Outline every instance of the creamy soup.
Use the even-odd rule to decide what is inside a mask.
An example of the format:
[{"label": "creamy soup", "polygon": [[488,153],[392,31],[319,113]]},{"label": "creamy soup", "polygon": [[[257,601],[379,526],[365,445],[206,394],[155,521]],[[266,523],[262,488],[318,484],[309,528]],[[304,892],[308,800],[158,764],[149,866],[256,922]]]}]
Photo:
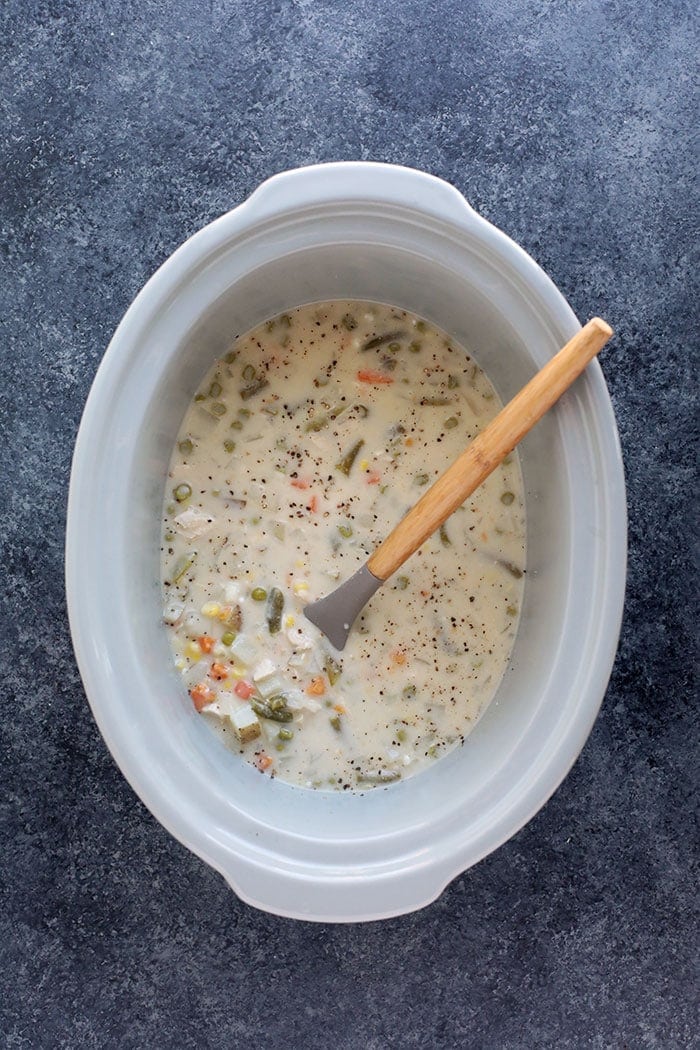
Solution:
[{"label": "creamy soup", "polygon": [[242,758],[268,774],[307,787],[363,790],[417,773],[463,741],[497,690],[513,646],[523,591],[525,526],[522,481],[515,453],[377,593],[356,622],[342,654],[304,617],[303,606],[324,596],[358,569],[404,514],[501,407],[492,385],[472,358],[445,333],[406,311],[371,303],[346,301],[307,305],[265,323],[238,338],[205,377],[184,418],[171,459],[163,516],[162,563],[164,614],[176,667],[197,711]]}]

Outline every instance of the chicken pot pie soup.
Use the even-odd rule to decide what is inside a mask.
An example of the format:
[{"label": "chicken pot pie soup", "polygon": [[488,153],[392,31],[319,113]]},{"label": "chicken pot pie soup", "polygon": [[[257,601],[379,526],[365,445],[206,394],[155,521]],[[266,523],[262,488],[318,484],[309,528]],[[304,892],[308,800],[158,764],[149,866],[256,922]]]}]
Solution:
[{"label": "chicken pot pie soup", "polygon": [[525,567],[525,520],[522,479],[515,451],[378,592],[359,617],[342,654],[304,617],[303,606],[325,595],[357,570],[424,491],[502,407],[486,376],[468,353],[439,329],[404,310],[368,302],[336,301],[299,307],[240,336],[206,376],[185,415],[171,459],[163,511],[162,568],[165,619],[176,667],[197,711],[236,753],[265,773],[308,788],[359,790],[390,783],[420,772],[464,740],[496,692],[510,657],[521,607]]}]

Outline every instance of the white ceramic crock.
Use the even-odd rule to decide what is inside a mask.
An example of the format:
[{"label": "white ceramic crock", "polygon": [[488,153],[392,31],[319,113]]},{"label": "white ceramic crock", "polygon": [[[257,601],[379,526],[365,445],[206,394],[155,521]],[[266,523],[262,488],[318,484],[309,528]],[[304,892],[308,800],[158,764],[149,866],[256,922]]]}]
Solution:
[{"label": "white ceramic crock", "polygon": [[480,361],[505,401],[579,328],[564,298],[528,255],[475,212],[451,185],[414,170],[379,164],[341,163],[288,171],[265,182],[248,200],[192,237],[152,277],[125,315],[101,363],[84,412],[75,451],[69,498],[66,570],[69,614],[76,654],[93,713],[116,762],[146,805],[174,835],[220,872],[243,899],[261,908],[291,917],[330,921],[372,920],[417,909],[435,898],[449,881],[515,834],[557,788],[582,748],[604,695],[618,639],[625,581],[626,523],[623,471],[613,412],[600,368],[596,362],[521,446],[528,515],[528,574],[521,625],[510,665],[496,698],[464,746],[411,780],[361,795],[313,792],[268,779],[231,755],[196,714],[174,671],[161,619],[159,576],[159,516],[171,446],[199,378],[240,332],[299,303],[337,298],[370,299],[408,308],[443,326]]}]

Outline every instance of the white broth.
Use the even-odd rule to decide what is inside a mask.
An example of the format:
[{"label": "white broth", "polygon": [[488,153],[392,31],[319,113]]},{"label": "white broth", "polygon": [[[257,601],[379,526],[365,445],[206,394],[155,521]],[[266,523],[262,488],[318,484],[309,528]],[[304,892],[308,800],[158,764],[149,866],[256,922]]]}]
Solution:
[{"label": "white broth", "polygon": [[308,305],[271,320],[235,340],[230,352],[210,369],[183,420],[171,460],[163,512],[162,569],[165,620],[177,668],[197,710],[236,752],[263,772],[311,788],[362,790],[417,773],[464,740],[498,688],[512,649],[521,605],[525,566],[525,528],[522,480],[515,452],[378,592],[358,619],[342,654],[304,617],[303,606],[327,594],[360,567],[397,522],[501,407],[493,387],[472,358],[442,331],[403,310],[371,303],[347,301]]}]

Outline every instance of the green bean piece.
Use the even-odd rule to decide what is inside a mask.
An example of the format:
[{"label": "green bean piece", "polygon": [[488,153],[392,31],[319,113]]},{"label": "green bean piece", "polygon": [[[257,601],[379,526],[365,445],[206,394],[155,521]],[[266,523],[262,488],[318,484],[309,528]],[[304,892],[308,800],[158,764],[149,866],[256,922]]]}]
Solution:
[{"label": "green bean piece", "polygon": [[216,380],[211,383],[209,390],[209,396],[214,398],[218,398],[222,391],[222,387],[220,383]]},{"label": "green bean piece", "polygon": [[223,446],[226,452],[230,454],[234,451],[236,446],[234,441],[230,439],[226,439],[223,443]]},{"label": "green bean piece", "polygon": [[444,424],[446,429],[453,429],[458,425],[458,421],[457,417],[452,416],[447,419]]},{"label": "green bean piece", "polygon": [[181,483],[173,488],[173,495],[176,501],[181,503],[190,498],[192,494],[192,487],[187,483]]},{"label": "green bean piece", "polygon": [[178,583],[193,565],[196,558],[196,552],[188,552],[180,556],[176,562],[173,569],[171,580],[172,583]]},{"label": "green bean piece", "polygon": [[417,689],[416,685],[412,683],[405,686],[402,693],[404,699],[413,699],[416,695]]},{"label": "green bean piece", "polygon": [[255,587],[251,592],[251,598],[256,601],[265,601],[267,597],[267,592],[264,588],[260,587]]},{"label": "green bean piece", "polygon": [[287,742],[292,740],[294,736],[294,732],[291,730],[285,728],[281,728],[278,733],[278,738],[283,741]]},{"label": "green bean piece", "polygon": [[236,634],[232,631],[228,631],[223,634],[221,639],[222,643],[226,646],[232,645],[236,638]]},{"label": "green bean piece", "polygon": [[336,714],[329,719],[330,724],[333,729],[337,732],[341,732],[341,721],[340,716]]},{"label": "green bean piece", "polygon": [[248,386],[244,387],[239,390],[240,397],[244,400],[248,400],[267,386],[268,386],[268,381],[263,375],[253,380]]},{"label": "green bean piece", "polygon": [[256,372],[255,368],[252,364],[248,363],[244,367],[242,371],[242,378],[248,381],[253,380],[256,376]]},{"label": "green bean piece", "polygon": [[501,494],[500,499],[504,505],[509,506],[513,503],[515,498],[514,494],[510,491],[506,491]]},{"label": "green bean piece", "polygon": [[229,352],[225,355],[224,360],[226,363],[231,364],[235,361],[238,355],[238,352],[234,350]]},{"label": "green bean piece", "polygon": [[403,337],[404,333],[400,331],[393,331],[380,336],[377,336],[364,343],[360,349],[363,352],[375,349],[392,342]]},{"label": "green bean piece", "polygon": [[430,481],[428,473],[420,473],[415,476],[415,483],[421,486],[425,485]]},{"label": "green bean piece", "polygon": [[418,353],[422,348],[422,343],[419,341],[412,341],[409,345],[409,351],[413,353]]},{"label": "green bean piece", "polygon": [[451,373],[448,377],[448,389],[456,389],[459,385],[459,378]]},{"label": "green bean piece", "polygon": [[324,669],[331,686],[335,685],[342,673],[342,664],[333,657],[327,654],[324,664]]},{"label": "green bean piece", "polygon": [[337,530],[343,538],[350,538],[353,534],[353,530],[351,526],[342,524],[337,526]]},{"label": "green bean piece", "polygon": [[404,590],[408,587],[409,583],[409,577],[404,575],[399,575],[396,580],[396,587],[400,590]]},{"label": "green bean piece", "polygon": [[365,444],[364,439],[360,439],[350,448],[336,465],[337,469],[346,476],[349,476],[353,465],[361,448]]},{"label": "green bean piece", "polygon": [[274,710],[264,701],[251,697],[250,704],[254,712],[260,717],[268,720],[285,723],[293,720],[293,712],[286,707],[279,710]]},{"label": "green bean piece", "polygon": [[329,415],[330,419],[333,420],[337,419],[342,413],[346,411],[349,406],[346,404],[337,404],[330,410]]},{"label": "green bean piece", "polygon": [[272,711],[279,711],[285,709],[287,706],[286,698],[281,694],[276,694],[267,700],[268,705]]},{"label": "green bean piece", "polygon": [[515,578],[518,579],[522,578],[523,574],[522,570],[517,566],[513,563],[509,561],[499,559],[500,564]]},{"label": "green bean piece", "polygon": [[450,399],[442,396],[435,396],[431,397],[423,397],[420,401],[421,406],[440,407],[450,404]]},{"label": "green bean piece", "polygon": [[269,594],[266,612],[266,616],[269,633],[272,634],[278,633],[281,627],[281,620],[284,607],[284,596],[281,590],[273,586]]},{"label": "green bean piece", "polygon": [[226,412],[226,405],[221,402],[216,402],[211,405],[210,411],[213,415],[218,416],[223,416]]},{"label": "green bean piece", "polygon": [[451,545],[451,541],[447,533],[444,523],[440,527],[439,532],[439,536],[442,543],[446,547]]},{"label": "green bean piece", "polygon": [[305,432],[318,432],[323,429],[328,425],[328,418],[325,416],[321,416],[309,421],[305,428]]},{"label": "green bean piece", "polygon": [[243,426],[241,419],[236,419],[231,422],[230,427],[236,430],[241,430]]},{"label": "green bean piece", "polygon": [[179,442],[178,447],[181,454],[185,456],[189,455],[192,451],[194,446],[192,441],[188,437]]},{"label": "green bean piece", "polygon": [[384,783],[390,783],[401,779],[401,772],[397,770],[380,770],[375,772],[370,771],[360,772],[357,773],[357,779],[358,783],[366,783],[378,785]]},{"label": "green bean piece", "polygon": [[348,331],[354,330],[357,326],[357,322],[354,316],[348,313],[342,317],[341,322],[344,328]]}]

